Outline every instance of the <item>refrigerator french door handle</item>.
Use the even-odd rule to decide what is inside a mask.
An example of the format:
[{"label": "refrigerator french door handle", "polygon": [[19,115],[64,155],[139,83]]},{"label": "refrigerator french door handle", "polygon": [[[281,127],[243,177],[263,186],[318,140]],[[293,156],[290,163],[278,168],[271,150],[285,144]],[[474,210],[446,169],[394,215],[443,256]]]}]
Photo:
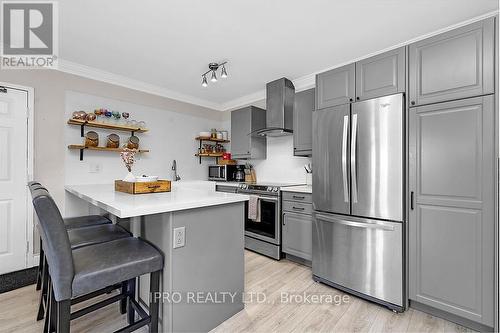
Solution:
[{"label": "refrigerator french door handle", "polygon": [[357,114],[353,114],[352,117],[352,125],[351,148],[350,160],[351,164],[351,174],[352,190],[351,188],[352,194],[352,199],[354,203],[357,203],[357,186],[356,163],[356,151],[357,129]]},{"label": "refrigerator french door handle", "polygon": [[347,167],[347,152],[348,136],[349,116],[345,114],[343,124],[342,148],[342,169],[343,181],[344,201],[349,203],[348,175],[347,172],[348,172]]},{"label": "refrigerator french door handle", "polygon": [[386,224],[378,223],[365,223],[361,222],[349,221],[332,218],[329,217],[324,215],[316,214],[316,218],[323,221],[354,227],[357,227],[367,229],[377,229],[389,231],[394,231],[394,227]]}]

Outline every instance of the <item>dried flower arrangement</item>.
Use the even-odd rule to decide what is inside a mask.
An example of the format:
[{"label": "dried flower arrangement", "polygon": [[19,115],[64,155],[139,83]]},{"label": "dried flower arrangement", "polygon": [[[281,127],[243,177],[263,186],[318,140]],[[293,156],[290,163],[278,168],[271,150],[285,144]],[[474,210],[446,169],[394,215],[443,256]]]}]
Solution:
[{"label": "dried flower arrangement", "polygon": [[120,155],[128,171],[128,172],[127,176],[122,180],[125,181],[130,182],[134,182],[136,179],[134,175],[132,173],[132,167],[135,161],[135,155],[138,151],[135,149],[124,148]]}]

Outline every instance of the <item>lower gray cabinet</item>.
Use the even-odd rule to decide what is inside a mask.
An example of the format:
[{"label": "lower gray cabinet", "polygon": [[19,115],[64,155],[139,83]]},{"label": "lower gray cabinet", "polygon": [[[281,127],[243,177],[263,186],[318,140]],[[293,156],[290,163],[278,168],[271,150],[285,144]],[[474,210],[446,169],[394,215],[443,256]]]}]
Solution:
[{"label": "lower gray cabinet", "polygon": [[294,156],[312,156],[312,113],[315,108],[315,88],[303,91],[302,91],[295,94],[293,126],[293,134]]},{"label": "lower gray cabinet", "polygon": [[410,209],[409,214],[409,268],[410,300],[492,328],[494,321],[494,248],[495,221],[494,206],[495,191],[494,106],[494,96],[479,97],[418,107],[410,109],[409,172]]},{"label": "lower gray cabinet", "polygon": [[312,216],[310,215],[286,212],[283,213],[282,230],[283,241],[282,244],[282,252],[307,260],[312,260]]}]

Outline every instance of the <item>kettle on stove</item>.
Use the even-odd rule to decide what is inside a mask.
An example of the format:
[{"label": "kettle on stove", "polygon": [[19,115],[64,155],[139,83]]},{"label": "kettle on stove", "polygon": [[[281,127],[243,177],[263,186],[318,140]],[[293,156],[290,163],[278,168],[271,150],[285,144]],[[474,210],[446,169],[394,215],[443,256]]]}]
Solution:
[{"label": "kettle on stove", "polygon": [[238,182],[243,182],[245,181],[245,177],[244,166],[242,165],[238,165],[237,164],[236,169],[233,174],[233,179]]}]

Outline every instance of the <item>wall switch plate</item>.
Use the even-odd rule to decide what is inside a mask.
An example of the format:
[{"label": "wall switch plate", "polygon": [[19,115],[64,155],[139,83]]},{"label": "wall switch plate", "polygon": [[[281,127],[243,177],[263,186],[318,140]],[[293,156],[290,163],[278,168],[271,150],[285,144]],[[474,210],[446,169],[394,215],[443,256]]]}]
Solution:
[{"label": "wall switch plate", "polygon": [[89,166],[89,172],[92,173],[99,173],[101,170],[101,165],[98,163],[90,163]]},{"label": "wall switch plate", "polygon": [[174,228],[173,233],[173,249],[183,247],[185,246],[185,227],[177,227],[179,228]]}]

